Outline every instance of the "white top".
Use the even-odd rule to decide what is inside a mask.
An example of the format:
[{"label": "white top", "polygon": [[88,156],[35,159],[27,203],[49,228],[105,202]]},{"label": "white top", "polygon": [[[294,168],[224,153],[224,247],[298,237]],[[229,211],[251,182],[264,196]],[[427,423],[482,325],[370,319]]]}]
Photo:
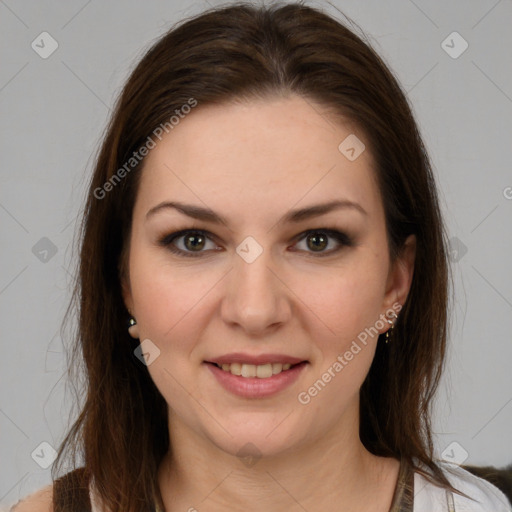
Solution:
[{"label": "white top", "polygon": [[[512,512],[512,506],[503,492],[489,482],[476,476],[464,469],[454,464],[442,461],[438,462],[450,482],[455,488],[471,497],[474,501],[450,492],[431,483],[416,471],[414,477],[414,512]],[[92,486],[90,486],[91,508],[92,512],[104,512],[99,505],[99,500],[95,497]]]},{"label": "white top", "polygon": [[427,480],[416,471],[414,477],[414,512],[512,512],[512,506],[503,492],[486,480],[478,477],[457,465],[442,461],[437,462],[443,470],[447,478],[456,489],[466,494],[476,501],[473,501],[434,485]]}]

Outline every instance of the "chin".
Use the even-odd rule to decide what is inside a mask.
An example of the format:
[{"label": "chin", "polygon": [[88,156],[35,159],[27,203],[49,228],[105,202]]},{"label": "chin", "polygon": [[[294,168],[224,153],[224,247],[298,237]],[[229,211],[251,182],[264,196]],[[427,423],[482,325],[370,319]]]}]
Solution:
[{"label": "chin", "polygon": [[269,458],[284,454],[288,451],[294,449],[299,441],[297,435],[295,435],[287,428],[276,427],[275,422],[261,423],[258,426],[248,427],[238,424],[236,430],[230,429],[228,425],[226,429],[232,435],[226,434],[220,437],[209,438],[217,447],[229,454],[240,458],[242,463],[249,465],[264,457]]}]

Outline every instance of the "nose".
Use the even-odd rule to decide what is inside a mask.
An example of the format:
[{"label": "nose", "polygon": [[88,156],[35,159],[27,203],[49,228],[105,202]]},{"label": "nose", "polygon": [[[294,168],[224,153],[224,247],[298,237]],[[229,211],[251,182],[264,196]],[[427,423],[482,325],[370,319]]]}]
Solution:
[{"label": "nose", "polygon": [[263,336],[283,325],[290,320],[292,308],[290,301],[292,293],[285,283],[285,279],[279,275],[279,271],[273,268],[269,252],[265,250],[256,260],[249,263],[239,256],[235,255],[234,267],[227,277],[226,292],[222,302],[221,315],[224,321],[232,327],[240,329],[253,336]]}]

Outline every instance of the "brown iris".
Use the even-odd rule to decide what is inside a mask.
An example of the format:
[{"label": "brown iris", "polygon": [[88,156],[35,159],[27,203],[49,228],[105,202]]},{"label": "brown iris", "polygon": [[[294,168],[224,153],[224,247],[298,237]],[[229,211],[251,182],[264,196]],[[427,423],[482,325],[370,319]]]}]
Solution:
[{"label": "brown iris", "polygon": [[[185,247],[189,250],[195,251],[195,249],[201,250],[204,246],[205,242],[205,236],[199,233],[194,233],[184,237],[184,241]],[[198,242],[194,242],[194,240],[199,240],[197,239],[201,240]]]},{"label": "brown iris", "polygon": [[[307,236],[308,247],[315,251],[325,249],[328,243],[328,237],[324,234],[320,232],[316,232]],[[312,241],[312,244],[309,243]]]}]

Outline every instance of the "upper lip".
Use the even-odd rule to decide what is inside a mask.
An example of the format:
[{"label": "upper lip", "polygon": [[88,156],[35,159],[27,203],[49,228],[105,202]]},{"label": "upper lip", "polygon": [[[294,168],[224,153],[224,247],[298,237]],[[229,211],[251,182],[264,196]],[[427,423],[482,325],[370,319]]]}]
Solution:
[{"label": "upper lip", "polygon": [[268,354],[252,355],[238,352],[236,353],[231,353],[209,359],[206,362],[221,364],[229,364],[234,363],[258,365],[267,364],[267,363],[296,364],[306,360],[299,358],[283,354]]}]

